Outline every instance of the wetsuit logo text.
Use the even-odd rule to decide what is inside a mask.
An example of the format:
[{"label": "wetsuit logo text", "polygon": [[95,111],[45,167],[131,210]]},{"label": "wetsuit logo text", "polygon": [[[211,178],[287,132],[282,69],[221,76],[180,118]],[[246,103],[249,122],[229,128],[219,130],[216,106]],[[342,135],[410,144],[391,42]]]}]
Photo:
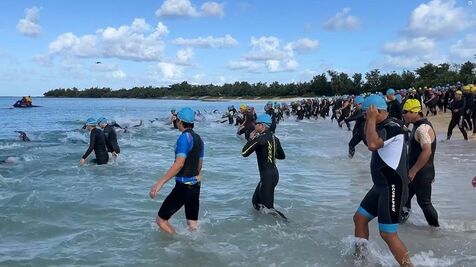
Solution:
[{"label": "wetsuit logo text", "polygon": [[394,184],[392,184],[391,187],[391,196],[392,208],[392,212],[396,212],[395,198],[396,192],[395,193],[396,189]]}]

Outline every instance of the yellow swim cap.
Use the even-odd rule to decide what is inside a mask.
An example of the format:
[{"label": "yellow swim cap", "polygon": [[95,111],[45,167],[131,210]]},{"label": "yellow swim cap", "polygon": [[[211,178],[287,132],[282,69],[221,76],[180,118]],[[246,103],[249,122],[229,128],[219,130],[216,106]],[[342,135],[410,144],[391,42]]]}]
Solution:
[{"label": "yellow swim cap", "polygon": [[247,109],[247,105],[245,104],[241,104],[240,106],[240,110],[246,110]]},{"label": "yellow swim cap", "polygon": [[465,85],[463,88],[464,91],[468,91],[471,90],[471,85]]},{"label": "yellow swim cap", "polygon": [[473,93],[476,93],[476,86],[472,85],[471,90]]},{"label": "yellow swim cap", "polygon": [[454,93],[457,95],[462,95],[462,91],[458,90]]},{"label": "yellow swim cap", "polygon": [[416,99],[407,99],[403,107],[403,110],[412,112],[417,113],[417,112],[421,112],[421,106],[420,102]]}]

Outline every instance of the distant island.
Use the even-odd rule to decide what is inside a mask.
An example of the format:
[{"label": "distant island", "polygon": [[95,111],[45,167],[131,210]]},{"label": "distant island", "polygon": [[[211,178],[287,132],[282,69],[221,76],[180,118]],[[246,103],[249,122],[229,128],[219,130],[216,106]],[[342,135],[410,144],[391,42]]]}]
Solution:
[{"label": "distant island", "polygon": [[240,97],[251,98],[326,96],[360,94],[366,92],[384,91],[388,88],[401,89],[452,85],[458,82],[465,84],[474,83],[476,79],[476,64],[469,61],[462,64],[451,64],[445,63],[437,65],[428,63],[414,71],[405,70],[400,73],[394,72],[381,74],[380,70],[375,69],[362,75],[361,73],[355,73],[351,76],[344,72],[328,71],[315,76],[309,82],[303,82],[282,84],[278,82],[269,83],[255,83],[251,84],[245,81],[232,83],[226,83],[222,85],[194,85],[184,82],[162,87],[136,87],[129,89],[112,90],[111,88],[88,88],[81,90],[77,88],[61,88],[50,90],[44,93],[44,97],[123,98],[198,98],[202,97],[221,98],[235,98]]}]

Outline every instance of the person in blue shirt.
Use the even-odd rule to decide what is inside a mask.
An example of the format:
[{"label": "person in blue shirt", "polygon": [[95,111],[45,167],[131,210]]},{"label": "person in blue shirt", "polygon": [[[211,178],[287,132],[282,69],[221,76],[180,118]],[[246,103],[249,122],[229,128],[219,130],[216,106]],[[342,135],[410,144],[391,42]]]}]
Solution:
[{"label": "person in blue shirt", "polygon": [[169,223],[169,219],[183,206],[185,206],[185,213],[189,229],[193,230],[197,229],[199,208],[199,201],[201,181],[201,175],[204,153],[204,144],[200,136],[193,131],[195,116],[195,112],[189,108],[182,108],[177,114],[177,127],[182,133],[178,138],[176,145],[175,156],[174,162],[169,169],[150,189],[149,195],[153,200],[165,183],[175,177],[176,184],[173,190],[166,198],[160,207],[156,221],[161,230],[170,234],[174,234],[176,229]]}]

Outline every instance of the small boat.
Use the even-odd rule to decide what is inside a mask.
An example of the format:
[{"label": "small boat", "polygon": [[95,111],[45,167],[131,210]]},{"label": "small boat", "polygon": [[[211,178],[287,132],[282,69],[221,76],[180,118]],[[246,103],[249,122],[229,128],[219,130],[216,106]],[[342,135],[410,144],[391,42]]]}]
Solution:
[{"label": "small boat", "polygon": [[14,104],[13,105],[14,108],[26,108],[39,107],[41,106],[35,105],[34,106],[31,102],[31,98],[29,96],[28,98],[24,97],[23,98],[22,100],[19,100]]}]

